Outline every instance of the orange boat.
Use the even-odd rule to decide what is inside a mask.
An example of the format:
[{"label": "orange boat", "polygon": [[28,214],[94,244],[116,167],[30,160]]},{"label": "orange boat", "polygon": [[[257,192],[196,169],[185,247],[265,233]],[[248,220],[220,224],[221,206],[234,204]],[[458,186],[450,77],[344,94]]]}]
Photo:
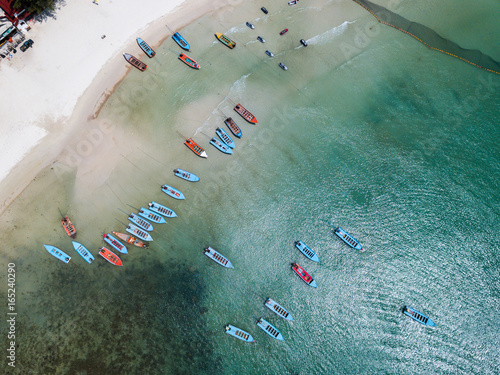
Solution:
[{"label": "orange boat", "polygon": [[123,55],[127,62],[128,62],[135,67],[140,70],[144,72],[147,67],[147,65],[140,60],[134,56],[127,53],[123,53]]},{"label": "orange boat", "polygon": [[194,60],[189,57],[183,53],[181,53],[178,58],[186,64],[191,67],[195,69],[200,69],[200,65]]},{"label": "orange boat", "polygon": [[140,247],[147,248],[147,245],[143,242],[134,237],[127,234],[122,233],[118,232],[113,232],[117,237],[126,242],[135,246]]},{"label": "orange boat", "polygon": [[70,220],[68,216],[67,216],[62,219],[61,218],[61,223],[63,226],[63,227],[68,235],[69,236],[74,239],[76,238],[76,234],[77,234],[76,230],[74,226]]},{"label": "orange boat", "polygon": [[234,108],[235,111],[239,114],[247,121],[254,124],[257,124],[258,121],[257,120],[253,114],[247,110],[240,104],[238,103]]},{"label": "orange boat", "polygon": [[195,142],[190,138],[188,138],[187,140],[186,138],[185,145],[187,146],[196,154],[201,157],[205,158],[209,157],[208,156],[204,149],[203,149]]},{"label": "orange boat", "polygon": [[123,266],[121,259],[115,254],[108,249],[104,247],[103,247],[99,249],[99,254],[105,259],[109,262],[117,266]]}]

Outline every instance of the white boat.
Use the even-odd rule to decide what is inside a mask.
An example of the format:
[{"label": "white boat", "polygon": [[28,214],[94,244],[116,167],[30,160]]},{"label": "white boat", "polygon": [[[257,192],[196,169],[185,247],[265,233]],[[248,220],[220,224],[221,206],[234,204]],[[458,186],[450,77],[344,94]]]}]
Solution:
[{"label": "white boat", "polygon": [[276,313],[276,314],[289,321],[293,321],[293,318],[287,310],[282,306],[275,301],[270,298],[268,298],[265,302],[265,306],[269,308],[272,311]]},{"label": "white boat", "polygon": [[209,246],[209,247],[205,248],[204,250],[204,254],[206,255],[217,263],[227,268],[234,268],[230,261],[225,257],[214,249]]}]

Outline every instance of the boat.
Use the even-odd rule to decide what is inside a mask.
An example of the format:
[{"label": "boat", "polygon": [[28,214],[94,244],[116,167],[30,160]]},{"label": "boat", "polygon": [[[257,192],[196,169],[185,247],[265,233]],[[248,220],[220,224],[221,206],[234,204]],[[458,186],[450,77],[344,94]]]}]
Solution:
[{"label": "boat", "polygon": [[363,249],[358,241],[345,231],[341,228],[339,227],[335,230],[335,234],[351,247],[357,250],[363,251]]},{"label": "boat", "polygon": [[190,46],[186,40],[178,33],[174,33],[176,34],[173,34],[172,39],[183,49],[187,51],[190,51]]},{"label": "boat", "polygon": [[148,247],[147,244],[146,244],[134,237],[127,234],[113,231],[114,236],[115,235],[122,240],[128,243],[138,247],[146,248]]},{"label": "boat", "polygon": [[239,114],[247,121],[250,123],[257,124],[258,122],[254,115],[243,107],[242,105],[238,103],[234,108],[235,111]]},{"label": "boat", "polygon": [[130,222],[126,228],[126,231],[136,236],[140,239],[144,241],[153,241],[153,239],[150,234],[144,231],[140,228],[131,223]]},{"label": "boat", "polygon": [[176,176],[182,179],[192,182],[196,182],[200,181],[200,178],[194,174],[184,170],[178,168],[174,170],[175,177]]},{"label": "boat", "polygon": [[257,39],[259,41],[262,43],[265,43],[265,39],[260,36],[258,36]]},{"label": "boat", "polygon": [[276,314],[289,321],[293,321],[294,320],[290,313],[282,306],[275,301],[270,298],[268,298],[265,302],[265,306],[269,308],[272,311],[276,313]]},{"label": "boat", "polygon": [[175,212],[169,208],[153,201],[149,203],[148,204],[149,208],[153,211],[158,213],[166,217],[172,218],[177,216]]},{"label": "boat", "polygon": [[315,288],[317,287],[317,285],[313,277],[306,272],[301,266],[296,263],[292,263],[292,268],[299,276],[306,283],[311,286]]},{"label": "boat", "polygon": [[136,38],[137,42],[140,47],[148,56],[148,57],[152,58],[154,57],[156,53],[143,39],[139,38]]},{"label": "boat", "polygon": [[217,127],[215,132],[224,143],[224,144],[233,149],[234,149],[235,145],[234,142],[230,137],[224,130],[219,127]]},{"label": "boat", "polygon": [[246,26],[247,26],[252,29],[256,28],[255,27],[252,23],[248,22],[246,22]]},{"label": "boat", "polygon": [[[114,248],[116,250],[120,252],[120,253],[127,254],[128,252],[127,248],[120,242],[111,235],[109,234],[104,234],[103,237],[104,241]],[[132,236],[124,235],[130,237]]]},{"label": "boat", "polygon": [[286,65],[280,62],[279,65],[279,67],[286,71],[288,69]]},{"label": "boat", "polygon": [[427,326],[436,326],[436,325],[430,318],[416,310],[408,306],[404,306],[402,310],[404,314],[412,318],[418,322]]},{"label": "boat", "polygon": [[278,329],[264,319],[260,317],[257,321],[257,325],[269,335],[274,338],[281,341],[285,341]]},{"label": "boat", "polygon": [[236,42],[235,42],[226,36],[221,33],[215,33],[216,38],[223,44],[232,49],[236,46]]},{"label": "boat", "polygon": [[142,229],[146,231],[153,231],[154,229],[152,224],[138,216],[137,214],[131,213],[128,217],[128,218],[131,222],[135,224]]},{"label": "boat", "polygon": [[120,258],[110,250],[104,247],[103,247],[99,249],[99,254],[105,259],[112,264],[116,266],[123,266],[123,264]]},{"label": "boat", "polygon": [[72,241],[73,245],[75,249],[83,258],[87,263],[91,264],[93,260],[95,260],[94,256],[91,254],[89,250],[85,248],[82,244],[78,243],[79,242]]},{"label": "boat", "polygon": [[270,57],[274,57],[274,55],[271,51],[267,50],[264,52]]},{"label": "boat", "polygon": [[286,29],[284,29],[278,34],[283,35],[288,32],[288,31],[287,27]]},{"label": "boat", "polygon": [[217,263],[227,268],[234,268],[230,261],[229,260],[214,249],[209,246],[209,247],[205,248],[204,250],[204,254],[206,255]]},{"label": "boat", "polygon": [[166,220],[161,216],[156,213],[151,211],[148,209],[141,207],[142,208],[138,211],[138,215],[139,215],[149,220],[159,224],[164,223],[166,223]]},{"label": "boat", "polygon": [[163,192],[172,197],[176,199],[182,200],[185,199],[183,193],[176,189],[168,185],[164,184],[161,188]]},{"label": "boat", "polygon": [[261,10],[266,14],[268,14],[268,10],[264,7],[261,7]]},{"label": "boat", "polygon": [[303,39],[301,39],[300,42],[303,46],[307,47],[308,45],[307,41]]},{"label": "boat", "polygon": [[293,1],[289,1],[288,4],[289,5],[296,5],[299,0],[291,0]]},{"label": "boat", "polygon": [[226,145],[220,142],[219,142],[215,137],[210,140],[210,144],[211,144],[222,152],[226,154],[233,154],[233,150]]},{"label": "boat", "polygon": [[240,329],[232,325],[229,324],[225,326],[225,332],[230,335],[239,339],[246,342],[253,342],[255,341],[251,335],[247,332]]},{"label": "boat", "polygon": [[147,67],[147,65],[140,60],[134,56],[127,53],[123,53],[123,55],[127,62],[128,62],[132,65],[138,69],[142,71],[145,71]]},{"label": "boat", "polygon": [[234,135],[239,138],[243,137],[242,136],[242,131],[231,117],[229,117],[225,119],[224,122],[230,130],[232,133]]},{"label": "boat", "polygon": [[44,245],[44,246],[49,253],[58,259],[64,262],[64,263],[68,263],[70,260],[72,258],[61,250],[54,246],[50,245]]},{"label": "boat", "polygon": [[181,53],[178,58],[186,64],[191,67],[195,69],[200,69],[200,65],[194,60],[189,57],[183,53]]},{"label": "boat", "polygon": [[190,138],[189,138],[185,140],[185,145],[189,148],[197,155],[204,158],[207,158],[208,156],[204,149],[202,148],[195,142]]},{"label": "boat", "polygon": [[70,220],[68,216],[66,216],[60,220],[63,227],[68,235],[69,236],[74,239],[76,238],[76,234],[77,234],[76,230],[74,226]]},{"label": "boat", "polygon": [[309,259],[315,262],[319,262],[319,258],[318,257],[313,250],[304,243],[301,241],[299,240],[295,242],[295,246]]}]

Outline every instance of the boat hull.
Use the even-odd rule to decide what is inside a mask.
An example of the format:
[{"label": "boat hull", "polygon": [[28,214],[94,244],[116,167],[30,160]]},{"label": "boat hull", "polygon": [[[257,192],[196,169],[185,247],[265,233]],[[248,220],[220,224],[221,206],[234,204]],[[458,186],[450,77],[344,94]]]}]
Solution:
[{"label": "boat hull", "polygon": [[104,241],[114,248],[116,250],[120,252],[120,253],[127,254],[128,252],[127,248],[120,242],[111,235],[109,234],[104,234],[103,237]]},{"label": "boat hull", "polygon": [[204,250],[204,254],[217,263],[224,267],[229,268],[234,268],[231,262],[225,257],[214,249],[209,246],[209,247],[205,248]]},{"label": "boat hull", "polygon": [[257,124],[258,122],[255,116],[240,104],[238,103],[234,108],[235,111],[248,122],[253,124]]},{"label": "boat hull", "polygon": [[216,138],[212,138],[210,141],[210,145],[211,144],[220,151],[226,154],[233,154],[233,150],[226,145],[219,142]]},{"label": "boat hull", "polygon": [[318,288],[316,282],[313,277],[306,272],[301,266],[295,263],[292,263],[292,268],[299,277],[307,284],[314,288]]},{"label": "boat hull", "polygon": [[200,181],[200,178],[194,174],[184,170],[178,168],[174,170],[175,177],[176,176],[182,179],[192,182],[196,182]]},{"label": "boat hull", "polygon": [[253,342],[255,341],[251,335],[247,332],[240,329],[232,325],[228,324],[225,328],[225,332],[230,335],[239,339],[246,342]]},{"label": "boat hull", "polygon": [[131,54],[125,53],[123,55],[126,61],[132,65],[133,66],[142,71],[145,71],[147,67],[147,65],[140,60]]},{"label": "boat hull", "polygon": [[430,318],[416,310],[408,306],[404,306],[403,309],[403,313],[418,322],[424,325],[433,327],[437,325],[430,319]]},{"label": "boat hull", "polygon": [[273,326],[273,325],[262,318],[261,318],[257,321],[257,325],[265,332],[270,336],[275,339],[282,341],[284,341],[284,339],[282,335],[277,328]]},{"label": "boat hull", "polygon": [[77,234],[76,230],[74,226],[70,220],[68,216],[67,216],[60,220],[63,227],[68,235],[69,236],[74,239],[76,238],[76,234]]},{"label": "boat hull", "polygon": [[163,217],[152,211],[143,207],[140,207],[142,208],[138,211],[138,215],[142,216],[144,218],[159,224],[166,223],[166,221]]},{"label": "boat hull", "polygon": [[235,147],[235,144],[233,140],[231,138],[222,128],[218,127],[216,129],[216,133],[223,143],[232,149],[236,148]]},{"label": "boat hull", "polygon": [[315,262],[319,262],[319,259],[316,253],[309,247],[306,244],[299,240],[295,242],[295,246],[309,259]]},{"label": "boat hull", "polygon": [[204,149],[202,148],[195,142],[190,138],[188,138],[185,142],[184,144],[189,148],[197,155],[203,158],[207,158],[208,156]]},{"label": "boat hull", "polygon": [[44,245],[44,246],[46,249],[51,255],[65,263],[68,263],[70,260],[72,258],[61,250],[54,246],[50,245]]},{"label": "boat hull", "polygon": [[236,44],[237,43],[233,41],[229,38],[221,33],[215,33],[216,38],[223,44],[227,46],[227,47],[231,49],[235,48]]},{"label": "boat hull", "polygon": [[275,301],[270,298],[268,298],[265,302],[265,306],[278,315],[283,318],[289,321],[293,321],[294,320],[290,313],[282,306]]},{"label": "boat hull", "polygon": [[146,248],[147,248],[147,244],[146,244],[134,237],[130,235],[128,235],[124,233],[117,232],[113,232],[114,236],[115,235],[122,240],[137,247]]},{"label": "boat hull", "polygon": [[146,231],[153,231],[154,229],[152,224],[145,220],[140,217],[137,214],[131,213],[128,218],[129,220],[140,228]]},{"label": "boat hull", "polygon": [[241,138],[242,136],[242,132],[238,125],[235,122],[231,117],[229,117],[225,119],[224,122],[234,136]]},{"label": "boat hull", "polygon": [[194,60],[188,56],[183,53],[181,53],[178,58],[183,62],[190,67],[194,69],[200,69],[200,65]]},{"label": "boat hull", "polygon": [[348,233],[341,228],[339,227],[335,230],[335,234],[341,239],[348,245],[353,248],[357,250],[363,251],[363,249],[358,241]]},{"label": "boat hull", "polygon": [[133,235],[137,236],[140,239],[144,241],[153,241],[153,239],[150,234],[138,227],[133,224],[129,224],[126,229],[126,231]]},{"label": "boat hull", "polygon": [[172,37],[173,40],[183,49],[187,51],[190,51],[190,46],[188,43],[179,33],[175,33]]},{"label": "boat hull", "polygon": [[171,197],[176,199],[181,200],[185,199],[183,193],[176,189],[168,185],[164,184],[161,188],[163,192]]},{"label": "boat hull", "polygon": [[153,58],[154,57],[156,53],[143,39],[139,38],[136,39],[136,40],[140,48],[146,53],[149,58]]},{"label": "boat hull", "polygon": [[154,212],[158,213],[166,217],[170,218],[177,217],[177,214],[172,210],[171,209],[156,202],[152,201],[152,202],[148,204],[149,208]]},{"label": "boat hull", "polygon": [[85,248],[82,244],[78,243],[79,242],[72,241],[73,245],[75,249],[82,257],[87,263],[91,264],[95,259],[93,255],[91,254],[89,250]]},{"label": "boat hull", "polygon": [[110,250],[104,247],[103,247],[99,249],[99,254],[106,260],[112,264],[116,266],[123,266],[123,264],[120,258]]}]

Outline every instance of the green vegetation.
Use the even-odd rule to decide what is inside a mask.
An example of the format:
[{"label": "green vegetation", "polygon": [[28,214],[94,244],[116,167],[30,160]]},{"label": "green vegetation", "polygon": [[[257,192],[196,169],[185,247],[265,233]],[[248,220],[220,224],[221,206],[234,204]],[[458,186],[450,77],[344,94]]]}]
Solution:
[{"label": "green vegetation", "polygon": [[42,12],[46,9],[53,9],[54,5],[54,0],[14,0],[12,7],[15,9],[25,9],[32,13],[36,14],[40,14]]}]

